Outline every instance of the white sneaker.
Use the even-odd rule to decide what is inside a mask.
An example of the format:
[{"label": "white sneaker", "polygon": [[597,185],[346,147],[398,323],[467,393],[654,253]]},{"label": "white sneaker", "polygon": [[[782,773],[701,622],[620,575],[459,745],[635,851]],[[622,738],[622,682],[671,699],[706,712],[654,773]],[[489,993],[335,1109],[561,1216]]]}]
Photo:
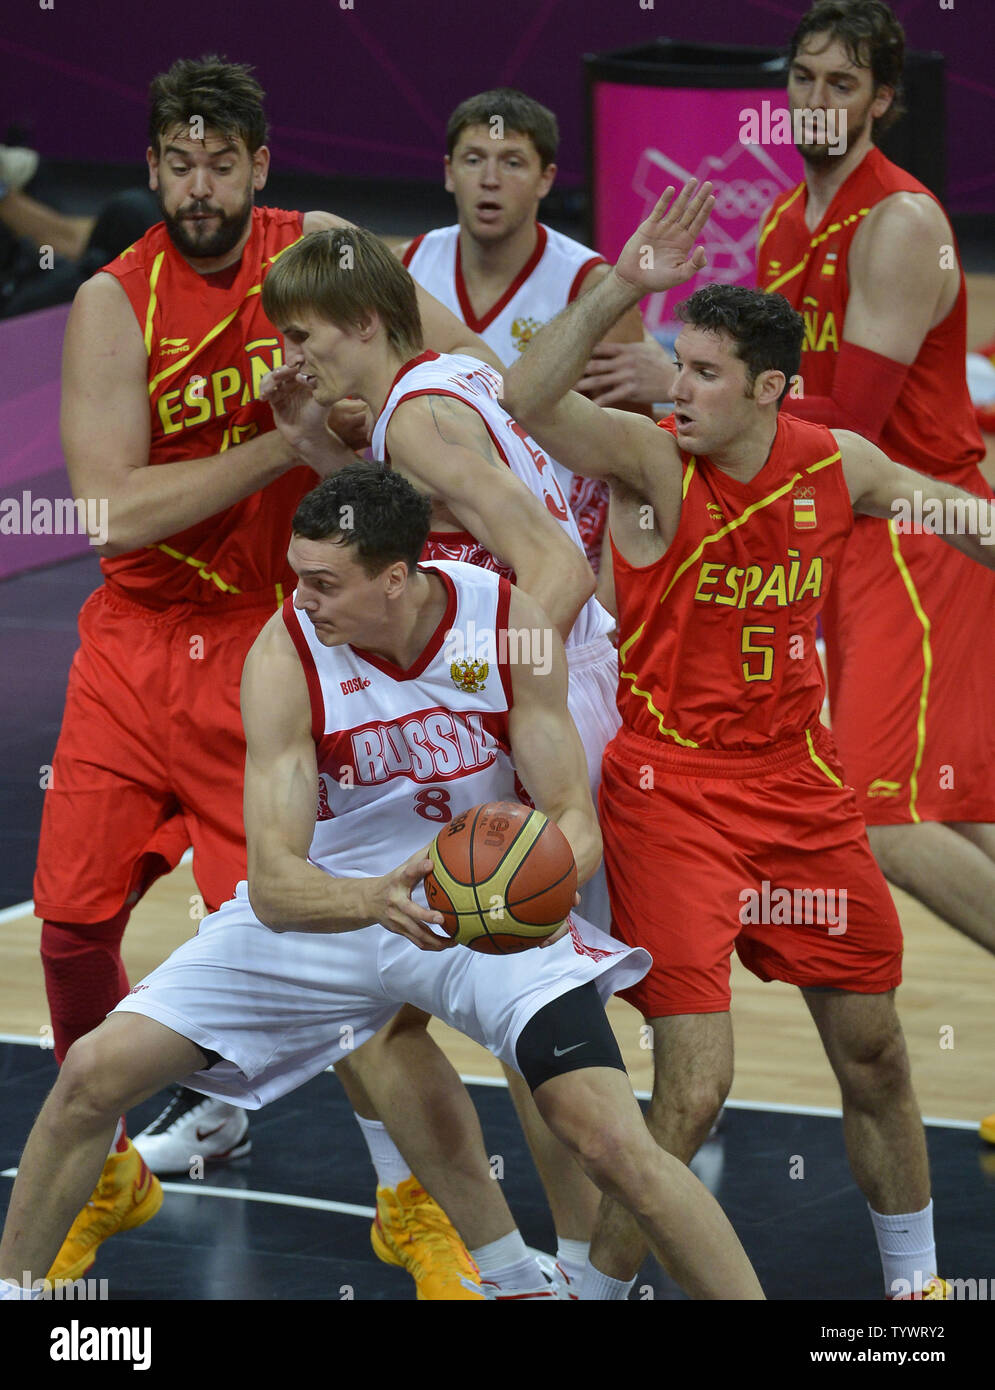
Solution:
[{"label": "white sneaker", "polygon": [[249,1121],[245,1110],[183,1088],[178,1088],[158,1118],[132,1141],[147,1165],[156,1174],[188,1172],[198,1158],[206,1162],[218,1162],[240,1157],[251,1152],[251,1141],[248,1137]]},{"label": "white sneaker", "polygon": [[561,1292],[561,1282],[564,1278],[555,1262],[555,1258],[528,1246],[528,1253],[533,1256],[536,1266],[536,1284],[530,1287],[505,1290],[481,1277],[481,1286],[488,1301],[530,1301],[540,1299],[557,1301],[570,1297],[566,1292]]},{"label": "white sneaker", "polygon": [[0,146],[0,183],[7,192],[21,190],[33,177],[38,167],[39,157],[36,151],[27,148]]}]

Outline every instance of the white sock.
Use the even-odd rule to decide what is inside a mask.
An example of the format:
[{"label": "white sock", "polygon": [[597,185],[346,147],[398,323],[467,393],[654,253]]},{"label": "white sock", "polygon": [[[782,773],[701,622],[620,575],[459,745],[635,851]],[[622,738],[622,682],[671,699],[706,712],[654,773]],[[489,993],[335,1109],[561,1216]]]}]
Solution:
[{"label": "white sock", "polygon": [[123,1117],[119,1117],[116,1127],[114,1137],[109,1152],[108,1157],[113,1156],[116,1151],[117,1145],[120,1140],[124,1126],[124,1122]]},{"label": "white sock", "polygon": [[34,1300],[40,1299],[44,1291],[43,1287],[34,1288],[22,1286],[11,1280],[0,1279],[0,1301]]},{"label": "white sock", "polygon": [[470,1252],[480,1271],[482,1279],[503,1291],[533,1290],[544,1284],[544,1277],[534,1258],[530,1253],[519,1231],[515,1229],[506,1236]]},{"label": "white sock", "polygon": [[600,1272],[588,1260],[583,1275],[578,1296],[580,1301],[625,1301],[635,1282],[635,1277],[627,1281],[616,1280]]},{"label": "white sock", "polygon": [[558,1238],[556,1262],[572,1286],[579,1286],[589,1259],[590,1243],[588,1242]]},{"label": "white sock", "polygon": [[892,1296],[923,1291],[923,1287],[936,1273],[935,1239],[933,1229],[933,1201],[922,1211],[909,1214],[881,1214],[869,1209],[877,1240],[884,1276],[886,1295]]},{"label": "white sock", "polygon": [[380,1186],[395,1189],[405,1180],[412,1176],[411,1170],[391,1138],[382,1122],[366,1119],[356,1114],[355,1117],[363,1133]]}]

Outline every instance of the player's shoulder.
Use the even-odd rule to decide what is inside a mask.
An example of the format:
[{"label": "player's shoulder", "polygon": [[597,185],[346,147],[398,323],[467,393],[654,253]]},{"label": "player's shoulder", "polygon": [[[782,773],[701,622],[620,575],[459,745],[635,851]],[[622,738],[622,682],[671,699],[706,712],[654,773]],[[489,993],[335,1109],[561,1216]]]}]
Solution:
[{"label": "player's shoulder", "polygon": [[257,635],[249,650],[247,661],[251,659],[254,664],[270,661],[274,659],[295,657],[295,649],[289,625],[298,622],[296,611],[291,604],[289,613],[286,605],[282,605],[277,611],[270,616]]},{"label": "player's shoulder", "polygon": [[904,244],[951,233],[949,223],[941,204],[924,188],[904,188],[888,192],[870,209],[857,235],[863,234],[863,239],[873,236],[875,240],[887,241],[898,250]]},{"label": "player's shoulder", "polygon": [[410,238],[387,239],[387,243],[394,254],[408,268],[417,257],[422,258],[427,255],[441,251],[445,252],[453,247],[458,237],[460,229],[458,223],[440,228],[432,229]]},{"label": "player's shoulder", "polygon": [[143,374],[146,357],[141,328],[133,305],[120,279],[102,269],[80,285],[74,297],[67,326],[66,344],[68,352],[77,354],[81,360],[91,360],[101,348],[113,346],[119,368],[140,363]]}]

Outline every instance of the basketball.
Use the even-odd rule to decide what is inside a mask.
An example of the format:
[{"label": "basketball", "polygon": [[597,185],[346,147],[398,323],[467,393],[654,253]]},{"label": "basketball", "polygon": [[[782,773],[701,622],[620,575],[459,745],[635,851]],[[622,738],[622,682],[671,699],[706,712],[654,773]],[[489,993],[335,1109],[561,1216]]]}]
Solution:
[{"label": "basketball", "polygon": [[537,946],[560,927],[573,906],[577,883],[577,870],[569,844],[557,825],[541,812],[518,803],[493,801],[467,810],[440,831],[429,851],[434,867],[424,881],[429,907],[445,916],[444,929],[461,944],[487,954],[509,954]]}]

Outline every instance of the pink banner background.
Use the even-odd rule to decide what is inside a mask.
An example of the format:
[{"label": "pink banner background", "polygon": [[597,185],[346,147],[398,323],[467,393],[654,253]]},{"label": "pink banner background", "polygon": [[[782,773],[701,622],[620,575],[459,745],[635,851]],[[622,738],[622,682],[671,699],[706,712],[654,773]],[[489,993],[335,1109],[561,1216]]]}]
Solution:
[{"label": "pink banner background", "polygon": [[718,201],[702,240],[708,255],[708,267],[694,280],[667,295],[653,295],[642,305],[648,328],[665,339],[674,332],[673,306],[703,284],[715,282],[750,285],[755,284],[755,250],[759,221],[774,199],[802,179],[803,163],[792,145],[745,145],[740,142],[741,112],[747,107],[761,112],[765,101],[772,109],[785,106],[784,95],[778,88],[727,90],[652,87],[598,82],[593,95],[594,227],[597,250],[612,260],[669,183],[679,187],[689,175],[714,183]]}]

